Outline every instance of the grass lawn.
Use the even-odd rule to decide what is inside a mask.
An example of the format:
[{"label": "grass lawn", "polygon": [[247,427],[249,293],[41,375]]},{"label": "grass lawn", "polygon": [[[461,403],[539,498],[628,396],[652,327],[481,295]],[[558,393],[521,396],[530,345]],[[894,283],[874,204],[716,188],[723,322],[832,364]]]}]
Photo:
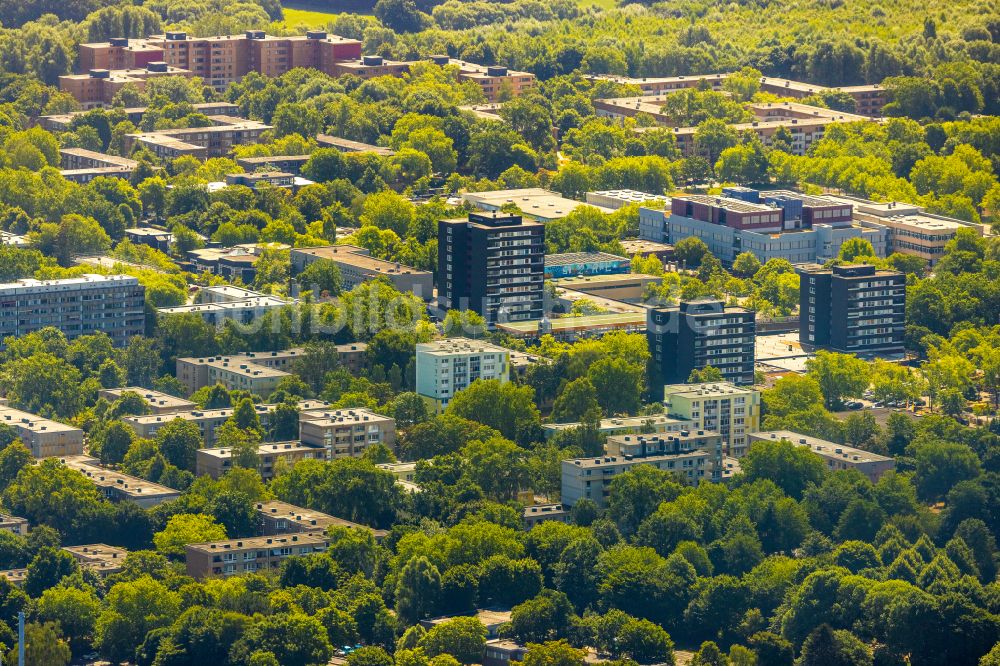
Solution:
[{"label": "grass lawn", "polygon": [[322,28],[330,21],[334,19],[339,14],[307,9],[300,9],[286,5],[283,6],[284,20],[285,25],[291,27],[300,25],[304,25],[311,28]]},{"label": "grass lawn", "polygon": [[578,4],[582,7],[586,7],[593,6],[604,9],[612,9],[618,6],[619,4],[618,0],[578,0]]}]

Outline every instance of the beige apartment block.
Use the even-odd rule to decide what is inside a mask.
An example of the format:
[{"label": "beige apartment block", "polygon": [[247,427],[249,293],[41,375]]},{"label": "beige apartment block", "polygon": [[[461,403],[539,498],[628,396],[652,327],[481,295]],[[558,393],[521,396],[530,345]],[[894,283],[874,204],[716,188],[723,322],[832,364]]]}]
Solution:
[{"label": "beige apartment block", "polygon": [[750,434],[750,446],[759,441],[777,441],[786,440],[797,446],[805,447],[823,460],[830,471],[855,469],[865,475],[872,483],[876,483],[886,472],[894,470],[895,462],[893,458],[884,456],[853,447],[836,443],[790,431],[768,431]]},{"label": "beige apartment block", "polygon": [[40,458],[82,454],[85,436],[81,429],[6,406],[0,406],[0,424],[11,427],[22,442],[31,452],[33,457]]},{"label": "beige apartment block", "polygon": [[109,501],[131,501],[143,508],[150,508],[164,502],[179,498],[181,493],[177,490],[117,471],[104,468],[96,459],[86,455],[64,456],[61,461],[68,467],[86,476]]},{"label": "beige apartment block", "polygon": [[[274,476],[275,468],[284,465],[288,468],[303,460],[326,460],[326,449],[294,442],[261,443],[258,449],[258,471],[264,481],[270,480]],[[206,475],[218,479],[233,468],[232,449],[226,448],[203,448],[196,452],[196,476]]]},{"label": "beige apartment block", "polygon": [[378,444],[383,444],[391,449],[395,447],[396,435],[395,420],[363,408],[327,409],[300,412],[300,439],[304,445],[323,447],[327,452],[329,459],[360,457],[368,447]]},{"label": "beige apartment block", "polygon": [[327,538],[320,531],[276,536],[265,536],[186,545],[186,570],[188,575],[198,579],[229,576],[278,569],[283,561],[291,557],[326,551]]},{"label": "beige apartment block", "polygon": [[325,533],[329,527],[340,527],[371,531],[378,542],[389,533],[385,530],[375,529],[320,512],[276,500],[260,502],[255,505],[258,516],[258,531],[265,536],[271,536],[297,533],[321,531]]},{"label": "beige apartment block", "polygon": [[151,414],[168,414],[197,408],[197,403],[162,392],[141,387],[125,387],[121,388],[101,389],[97,395],[112,403],[121,398],[123,394],[127,392],[136,393],[146,401],[149,406]]}]

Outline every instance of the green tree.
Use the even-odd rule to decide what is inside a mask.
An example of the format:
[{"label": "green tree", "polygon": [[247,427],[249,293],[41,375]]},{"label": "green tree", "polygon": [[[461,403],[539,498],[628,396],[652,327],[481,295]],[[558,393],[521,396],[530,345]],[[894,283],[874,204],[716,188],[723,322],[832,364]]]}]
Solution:
[{"label": "green tree", "polygon": [[178,514],[171,517],[162,531],[155,533],[153,540],[157,549],[166,555],[184,556],[186,544],[220,541],[227,539],[226,529],[210,516],[203,514]]},{"label": "green tree", "polygon": [[826,405],[829,409],[836,409],[842,406],[844,398],[859,396],[868,388],[871,376],[869,364],[853,355],[819,350],[814,358],[807,361],[807,376],[814,378],[818,383],[823,394]]},{"label": "green tree", "polygon": [[709,252],[708,246],[699,237],[691,236],[680,240],[675,243],[675,258],[681,263],[683,267],[690,269],[695,269],[699,267],[704,258]]},{"label": "green tree", "polygon": [[57,623],[62,633],[69,638],[71,648],[75,653],[79,653],[90,645],[98,616],[101,610],[101,603],[92,589],[69,586],[58,586],[44,591],[37,602],[37,617],[43,622]]},{"label": "green tree", "polygon": [[196,423],[178,418],[174,418],[156,432],[155,439],[159,451],[169,463],[181,469],[193,471],[195,467],[196,452],[203,444],[202,435]]},{"label": "green tree", "polygon": [[432,658],[443,654],[449,654],[463,664],[470,664],[479,663],[483,656],[485,649],[487,630],[476,617],[460,617],[436,625],[423,636],[418,643],[428,656]]},{"label": "green tree", "polygon": [[767,479],[773,482],[787,494],[795,498],[801,498],[805,490],[811,485],[820,485],[825,475],[825,469],[822,459],[812,453],[808,447],[799,447],[786,440],[755,442],[741,462],[743,476],[749,482]]},{"label": "green tree", "polygon": [[564,640],[539,643],[527,643],[527,650],[522,662],[525,666],[583,666],[585,662],[583,651],[571,646]]},{"label": "green tree", "polygon": [[457,392],[446,408],[446,414],[460,417],[481,423],[497,430],[509,439],[524,443],[530,442],[536,437],[540,424],[540,415],[534,403],[534,391],[529,387],[493,380],[480,380],[472,383],[468,388]]},{"label": "green tree", "polygon": [[567,383],[553,404],[552,419],[557,422],[577,422],[583,420],[585,415],[600,411],[601,407],[597,397],[597,391],[593,383],[586,377],[581,377]]},{"label": "green tree", "polygon": [[24,591],[32,597],[39,597],[44,591],[57,585],[65,577],[71,575],[79,570],[76,560],[71,554],[65,551],[46,546],[39,550],[28,566],[24,584]]},{"label": "green tree", "polygon": [[143,575],[135,580],[117,583],[110,588],[105,600],[105,608],[97,619],[95,645],[103,657],[115,663],[131,660],[135,657],[136,646],[140,645],[149,631],[170,625],[179,613],[180,595],[148,575]]},{"label": "green tree", "polygon": [[[54,622],[46,622],[41,624],[32,622],[25,625],[25,666],[67,666],[70,662],[72,657],[70,647],[60,634],[60,626]],[[18,655],[19,647],[17,643],[7,654],[6,663],[18,663]]]},{"label": "green tree", "polygon": [[401,571],[396,586],[396,612],[398,617],[408,625],[414,624],[421,619],[433,613],[438,606],[438,598],[441,592],[441,577],[437,568],[425,557],[415,557],[408,561]]},{"label": "green tree", "polygon": [[870,648],[848,631],[834,630],[827,624],[822,624],[811,633],[803,644],[799,663],[803,666],[870,666],[873,662],[873,656]]}]

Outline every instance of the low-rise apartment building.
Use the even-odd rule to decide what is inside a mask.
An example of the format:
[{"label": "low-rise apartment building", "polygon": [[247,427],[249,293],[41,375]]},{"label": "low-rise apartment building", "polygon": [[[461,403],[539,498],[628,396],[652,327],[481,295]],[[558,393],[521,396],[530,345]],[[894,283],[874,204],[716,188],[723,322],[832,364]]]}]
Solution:
[{"label": "low-rise apartment building", "polygon": [[395,155],[395,151],[390,148],[352,140],[327,134],[318,134],[315,138],[320,147],[330,148],[334,148],[341,152],[348,153],[373,153],[382,157],[390,157]]},{"label": "low-rise apartment building", "polygon": [[389,532],[375,529],[320,512],[276,500],[264,502],[258,502],[255,506],[258,518],[258,530],[262,536],[270,536],[317,531],[325,533],[330,527],[341,527],[369,531],[373,534],[377,541],[381,541]]},{"label": "low-rise apartment building", "polygon": [[597,275],[630,273],[631,267],[631,262],[629,258],[618,256],[603,252],[575,252],[573,253],[547,254],[544,258],[545,277],[557,279],[582,275]]},{"label": "low-rise apartment building", "polygon": [[587,192],[585,196],[586,203],[596,206],[616,210],[631,205],[639,205],[658,202],[670,207],[670,198],[662,194],[654,194],[628,189],[618,189]]},{"label": "low-rise apartment building", "polygon": [[99,543],[64,547],[62,549],[70,554],[77,560],[81,567],[90,570],[102,578],[121,572],[128,552],[126,549]]},{"label": "low-rise apartment building", "polygon": [[711,454],[706,450],[695,449],[688,451],[643,457],[608,456],[562,460],[561,500],[564,505],[571,506],[581,499],[590,499],[600,508],[606,508],[612,480],[639,465],[650,465],[660,470],[674,472],[692,484],[711,479]]},{"label": "low-rise apartment building", "polygon": [[725,382],[713,383],[668,385],[664,387],[664,409],[670,416],[688,421],[692,430],[697,431],[703,430],[719,433],[722,437],[726,455],[740,459],[748,449],[748,435],[759,430],[760,422],[760,393],[749,387],[741,387]]},{"label": "low-rise apartment building", "polygon": [[69,468],[79,472],[88,478],[109,501],[131,501],[143,508],[150,508],[164,502],[180,498],[180,491],[117,471],[103,468],[97,460],[87,455],[64,456],[60,460]]},{"label": "low-rise apartment building", "polygon": [[472,81],[479,85],[487,99],[492,102],[497,101],[505,96],[517,97],[534,88],[536,82],[534,74],[526,72],[512,70],[504,66],[496,65],[489,66],[479,65],[441,55],[434,55],[429,59],[436,64],[444,66],[449,65],[458,67],[460,80]]},{"label": "low-rise apartment building", "polygon": [[[290,251],[291,271],[293,277],[297,276],[308,266],[318,260],[328,260],[337,265],[341,272],[342,286],[345,291],[380,277],[387,279],[398,291],[412,293],[427,301],[433,297],[433,273],[402,264],[372,257],[367,249],[348,245],[334,245],[323,247],[295,248]],[[301,284],[302,289],[312,289],[311,285]]]},{"label": "low-rise apartment building", "polygon": [[255,144],[259,142],[261,135],[272,127],[256,121],[226,116],[209,116],[212,126],[168,129],[145,132],[126,134],[124,140],[124,152],[130,155],[136,147],[147,148],[158,157],[165,159],[173,159],[187,155],[202,159],[227,156],[234,146]]},{"label": "low-rise apartment building", "polygon": [[[140,438],[150,439],[155,437],[156,433],[163,427],[176,419],[193,422],[200,430],[206,447],[213,447],[217,440],[216,431],[220,427],[234,415],[234,407],[215,409],[198,409],[168,414],[132,415],[123,417],[122,420],[133,429]],[[266,429],[269,425],[273,406],[261,405],[255,405],[255,410],[262,427]]]},{"label": "low-rise apartment building", "polygon": [[185,545],[187,575],[200,580],[208,578],[221,577],[278,569],[282,562],[291,557],[326,551],[327,539],[321,532],[307,532],[277,536],[265,536]]},{"label": "low-rise apartment building", "polygon": [[84,434],[81,429],[0,404],[0,424],[12,428],[16,436],[30,451],[34,458],[40,458],[83,454]]},{"label": "low-rise apartment building", "polygon": [[431,402],[438,411],[442,411],[458,391],[465,389],[476,380],[498,380],[503,383],[509,381],[509,350],[482,340],[474,340],[466,338],[449,338],[416,345],[416,392]]},{"label": "low-rise apartment building", "polygon": [[[276,469],[290,468],[302,460],[326,460],[327,454],[326,449],[302,444],[297,441],[290,442],[264,442],[259,445],[257,453],[258,458],[257,469],[262,479],[268,481],[274,477]],[[203,448],[196,452],[196,476],[208,475],[216,480],[233,469],[233,451],[229,448]]]},{"label": "low-rise apartment building", "polygon": [[303,445],[323,448],[328,459],[351,458],[359,457],[371,446],[382,444],[393,450],[396,440],[395,420],[363,408],[325,409],[303,411],[300,415],[300,439]]},{"label": "low-rise apartment building", "polygon": [[813,453],[823,459],[826,466],[831,471],[855,469],[863,474],[873,483],[877,483],[886,472],[894,470],[895,462],[892,458],[853,447],[790,431],[762,431],[750,435],[750,445],[760,441],[778,441],[785,440],[797,446],[806,447]]},{"label": "low-rise apartment building", "polygon": [[61,75],[58,82],[60,90],[69,94],[85,109],[104,107],[112,104],[116,95],[128,84],[140,91],[145,90],[147,81],[152,78],[168,76],[181,76],[187,78],[193,76],[191,71],[181,68],[171,66],[162,61],[151,61],[140,67],[113,70],[97,68],[90,69],[86,73]]},{"label": "low-rise apartment building", "polygon": [[20,337],[46,327],[56,327],[70,339],[101,332],[108,335],[115,346],[124,347],[132,336],[143,335],[145,330],[144,288],[134,276],[86,274],[78,277],[54,280],[23,279],[15,282],[0,284],[0,350],[6,337]]},{"label": "low-rise apartment building", "polygon": [[8,531],[14,534],[23,536],[27,534],[29,530],[29,521],[25,518],[14,516],[7,514],[0,514],[0,530]]},{"label": "low-rise apartment building", "polygon": [[555,521],[566,523],[571,523],[571,514],[567,507],[560,503],[554,503],[550,504],[533,505],[523,508],[522,515],[525,529],[530,530],[536,525],[542,522]]},{"label": "low-rise apartment building", "polygon": [[[690,424],[684,420],[669,417],[663,414],[658,415],[607,418],[600,421],[598,427],[600,435],[607,437],[614,435],[635,434],[659,434],[671,432],[677,432],[689,428]],[[576,428],[584,424],[577,422],[568,423],[548,423],[542,425],[543,433],[547,439],[559,432]]]},{"label": "low-rise apartment building", "polygon": [[138,394],[149,406],[150,413],[155,415],[168,414],[195,409],[198,406],[194,402],[165,393],[141,387],[126,387],[122,388],[101,389],[98,393],[99,396],[112,403],[122,398],[124,393],[131,393]]},{"label": "low-rise apartment building", "polygon": [[723,444],[721,434],[703,430],[683,430],[678,432],[658,434],[632,434],[611,436],[606,440],[605,449],[607,455],[629,458],[643,458],[660,455],[672,455],[697,450],[703,450],[709,454],[711,480],[716,481],[720,480],[723,456]]}]

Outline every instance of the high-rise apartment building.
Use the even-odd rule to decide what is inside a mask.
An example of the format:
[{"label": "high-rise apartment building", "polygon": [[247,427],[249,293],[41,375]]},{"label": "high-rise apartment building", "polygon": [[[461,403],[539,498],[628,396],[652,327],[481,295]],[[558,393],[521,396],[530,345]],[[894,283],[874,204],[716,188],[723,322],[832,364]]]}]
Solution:
[{"label": "high-rise apartment building", "polygon": [[690,301],[682,301],[679,306],[649,309],[647,315],[647,338],[652,359],[653,383],[685,383],[693,370],[711,366],[720,370],[725,380],[738,384],[748,385],[754,383],[755,339],[755,312],[741,308],[726,308],[723,302],[715,299],[701,299]]},{"label": "high-rise apartment building", "polygon": [[107,334],[116,346],[124,346],[130,337],[143,334],[145,329],[144,288],[135,277],[124,275],[109,275],[86,274],[78,277],[58,280],[44,280],[26,279],[0,285],[0,349],[6,337],[19,337],[46,327],[56,327],[70,339],[101,332]]},{"label": "high-rise apartment building", "polygon": [[491,330],[497,323],[542,319],[543,313],[544,252],[545,228],[543,224],[525,219],[518,215],[495,213],[470,213],[468,219],[440,220],[438,235],[438,299],[445,308],[470,309],[482,315]]},{"label": "high-rise apartment building", "polygon": [[722,436],[726,455],[737,458],[742,457],[748,449],[748,434],[759,430],[760,420],[760,393],[752,388],[739,387],[729,382],[669,385],[664,388],[664,404],[666,413],[673,417],[688,420],[692,430],[714,431]]},{"label": "high-rise apartment building", "polygon": [[805,344],[826,348],[843,353],[866,354],[894,354],[903,352],[906,288],[905,274],[897,271],[879,270],[870,265],[842,265],[827,269],[817,265],[799,267],[800,281],[800,341]]},{"label": "high-rise apartment building", "polygon": [[505,383],[509,378],[509,350],[483,341],[464,338],[449,338],[442,340],[418,344],[416,348],[416,392],[434,403],[437,410],[443,410],[458,391],[466,388],[477,379],[487,380],[495,379]]}]

